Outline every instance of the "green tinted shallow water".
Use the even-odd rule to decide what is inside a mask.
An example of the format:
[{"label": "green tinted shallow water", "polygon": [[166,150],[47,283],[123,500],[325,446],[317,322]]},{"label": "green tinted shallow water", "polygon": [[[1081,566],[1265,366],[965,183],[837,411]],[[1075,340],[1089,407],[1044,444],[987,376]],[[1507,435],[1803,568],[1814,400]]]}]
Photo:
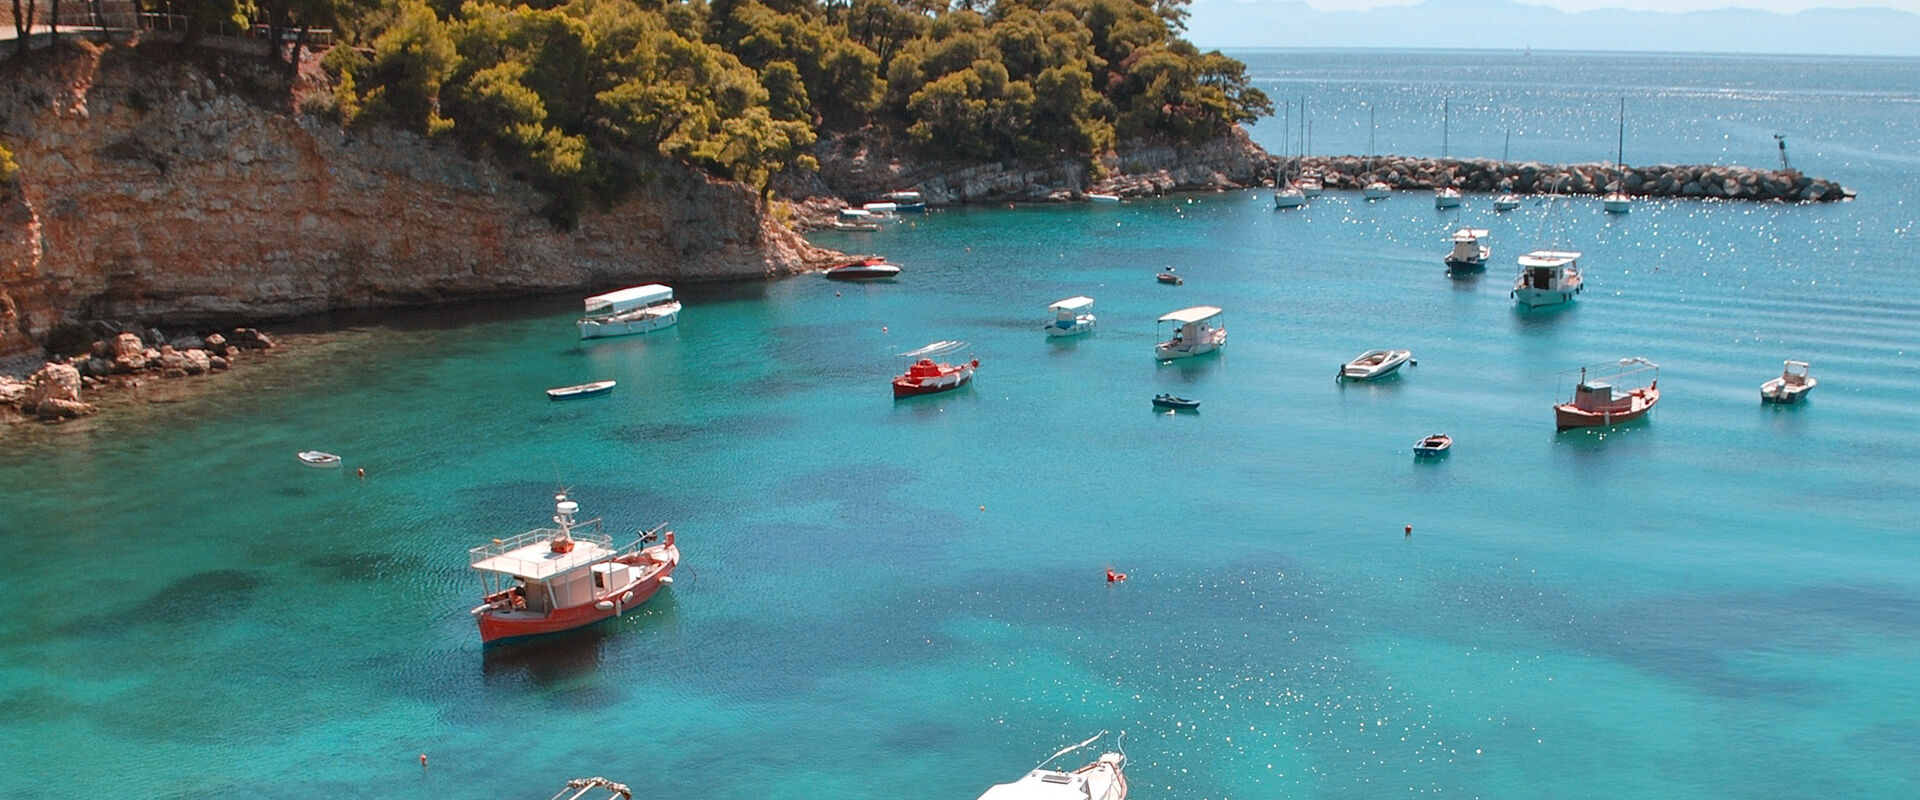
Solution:
[{"label": "green tinted shallow water", "polygon": [[[908,269],[896,284],[838,285],[809,276],[744,287],[682,287],[683,322],[663,333],[586,343],[572,340],[572,297],[296,338],[302,355],[249,364],[205,395],[60,428],[14,430],[0,462],[0,540],[9,552],[11,613],[0,618],[0,795],[545,798],[567,777],[605,774],[649,797],[882,797],[906,792],[965,800],[1094,730],[1125,730],[1135,797],[1913,797],[1920,789],[1920,703],[1909,669],[1920,644],[1920,425],[1912,406],[1920,304],[1905,288],[1914,257],[1915,133],[1920,94],[1909,62],[1760,62],[1780,85],[1752,101],[1744,61],[1568,57],[1540,75],[1473,56],[1395,56],[1368,72],[1453,96],[1458,149],[1464,86],[1415,75],[1497,73],[1500,93],[1576,109],[1626,91],[1646,127],[1674,126],[1672,161],[1703,161],[1761,108],[1880,137],[1806,144],[1811,169],[1862,191],[1856,203],[1805,207],[1649,201],[1610,219],[1588,198],[1496,217],[1478,195],[1457,216],[1414,194],[1371,205],[1334,192],[1300,212],[1274,213],[1264,192],[1211,194],[1114,205],[959,210],[824,244],[886,253]],[[465,548],[542,523],[557,483],[620,532],[673,520],[687,560],[679,582],[638,614],[566,637],[483,651],[466,610],[476,601]],[[1661,362],[1664,398],[1651,421],[1608,433],[1553,433],[1551,408],[1561,370],[1633,354]],[[1575,309],[1517,314],[1507,297],[1514,255],[1550,242],[1584,249],[1590,287]],[[983,366],[971,389],[897,404],[887,394],[891,352],[946,338],[966,339]],[[1197,303],[1224,306],[1231,340],[1221,356],[1160,367],[1150,357],[1157,315]],[[1491,227],[1495,265],[1479,280],[1447,280],[1439,265],[1450,226]],[[1787,357],[1809,359],[1822,383],[1804,408],[1761,408],[1757,388]],[[1377,346],[1411,347],[1420,364],[1376,385],[1336,385],[1337,363]],[[1045,340],[1044,305],[1075,293],[1097,298],[1100,332],[1076,341]],[[1276,95],[1296,93],[1318,56],[1254,54],[1253,76]],[[604,377],[621,381],[611,398],[551,404],[540,390]],[[1450,458],[1417,465],[1411,443],[1439,429],[1458,440]],[[292,458],[308,447],[342,453],[347,470],[313,471]],[[1198,414],[1153,414],[1159,391],[1202,399]],[[1315,96],[1368,98],[1373,83],[1348,76]],[[1150,279],[1166,263],[1189,276],[1179,288]]]}]

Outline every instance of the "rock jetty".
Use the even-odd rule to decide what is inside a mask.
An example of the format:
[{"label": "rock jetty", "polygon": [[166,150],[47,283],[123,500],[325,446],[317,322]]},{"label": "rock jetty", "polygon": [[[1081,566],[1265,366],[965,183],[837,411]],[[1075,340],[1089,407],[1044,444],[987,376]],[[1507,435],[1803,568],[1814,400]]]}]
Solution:
[{"label": "rock jetty", "polygon": [[1480,159],[1467,160],[1403,157],[1315,156],[1302,159],[1275,159],[1276,174],[1298,175],[1303,171],[1317,171],[1328,188],[1357,189],[1376,179],[1401,190],[1429,189],[1448,184],[1469,192],[1511,191],[1518,194],[1605,194],[1617,180],[1625,191],[1635,196],[1793,202],[1830,202],[1853,198],[1855,192],[1837,183],[1796,172],[1714,165],[1664,165],[1616,167],[1608,164],[1560,165]]}]

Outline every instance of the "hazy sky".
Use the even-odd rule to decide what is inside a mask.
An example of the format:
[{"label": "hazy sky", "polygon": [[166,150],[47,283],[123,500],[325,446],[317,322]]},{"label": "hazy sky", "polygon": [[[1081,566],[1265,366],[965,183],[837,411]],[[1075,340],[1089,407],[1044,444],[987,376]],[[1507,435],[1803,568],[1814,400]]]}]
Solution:
[{"label": "hazy sky", "polygon": [[[1791,13],[1814,8],[1845,8],[1880,7],[1920,13],[1920,0],[1516,0],[1531,5],[1548,6],[1567,11],[1583,11],[1606,8],[1679,12],[1732,7],[1757,9],[1785,13]],[[1353,10],[1389,6],[1413,5],[1423,0],[1304,0],[1310,5],[1322,11]]]}]

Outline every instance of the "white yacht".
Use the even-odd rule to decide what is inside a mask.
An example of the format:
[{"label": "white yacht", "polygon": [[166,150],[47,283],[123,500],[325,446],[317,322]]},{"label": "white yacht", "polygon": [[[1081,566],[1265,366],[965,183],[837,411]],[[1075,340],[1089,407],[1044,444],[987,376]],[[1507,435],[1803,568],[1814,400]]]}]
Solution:
[{"label": "white yacht", "polygon": [[1076,296],[1057,301],[1047,307],[1054,317],[1043,327],[1049,337],[1061,337],[1077,335],[1092,332],[1096,322],[1096,318],[1092,311],[1094,300],[1084,296]]},{"label": "white yacht", "polygon": [[1159,318],[1159,323],[1172,325],[1172,335],[1157,343],[1155,349],[1156,357],[1162,361],[1196,356],[1214,352],[1223,347],[1226,340],[1227,332],[1223,325],[1215,325],[1223,310],[1210,306],[1196,306],[1168,313]]},{"label": "white yacht", "polygon": [[1519,258],[1520,273],[1516,279],[1511,296],[1520,305],[1531,308],[1569,303],[1582,291],[1582,276],[1577,263],[1581,252],[1541,250],[1528,253]]},{"label": "white yacht", "polygon": [[585,298],[585,315],[576,322],[581,339],[586,339],[643,333],[675,325],[682,305],[674,298],[672,289],[662,284],[647,284]]}]

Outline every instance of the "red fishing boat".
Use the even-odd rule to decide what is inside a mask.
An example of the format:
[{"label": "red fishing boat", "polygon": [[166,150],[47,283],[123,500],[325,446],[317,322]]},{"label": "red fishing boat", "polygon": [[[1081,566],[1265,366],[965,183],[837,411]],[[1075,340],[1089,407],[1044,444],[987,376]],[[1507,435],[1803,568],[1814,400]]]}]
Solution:
[{"label": "red fishing boat", "polygon": [[893,379],[893,396],[897,398],[942,392],[956,389],[969,383],[979,365],[977,358],[957,364],[936,362],[935,358],[961,350],[967,346],[965,342],[953,341],[940,341],[898,355],[913,360],[907,371]]},{"label": "red fishing boat", "polygon": [[555,495],[555,528],[540,528],[470,550],[470,565],[482,575],[484,602],[472,609],[484,643],[510,638],[565,631],[615,616],[643,604],[670,582],[680,559],[673,532],[660,525],[624,547],[616,547],[611,537],[602,531],[601,520],[575,521],[579,506],[563,493]]},{"label": "red fishing boat", "polygon": [[1605,426],[1631,421],[1644,416],[1659,401],[1660,393],[1657,387],[1659,365],[1643,358],[1626,358],[1619,361],[1617,366],[1605,363],[1581,368],[1571,398],[1555,406],[1557,429],[1562,430],[1584,427]]}]

